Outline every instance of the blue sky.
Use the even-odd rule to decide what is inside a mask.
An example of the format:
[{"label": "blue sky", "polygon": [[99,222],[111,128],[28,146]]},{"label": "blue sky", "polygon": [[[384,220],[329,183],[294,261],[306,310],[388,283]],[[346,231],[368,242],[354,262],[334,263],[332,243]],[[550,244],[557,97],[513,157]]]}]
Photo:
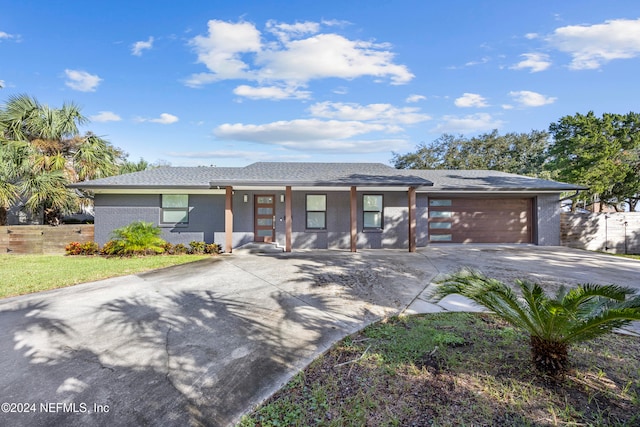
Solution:
[{"label": "blue sky", "polygon": [[389,162],[393,152],[406,153],[422,142],[431,142],[445,132],[470,136],[497,128],[502,133],[545,129],[562,116],[594,110],[596,114],[638,112],[640,93],[640,1],[576,1],[402,1],[181,1],[0,1],[0,103],[12,95],[26,93],[51,106],[59,106],[73,100],[92,121],[85,127],[128,152],[131,160],[163,161],[175,165],[241,166],[256,161],[324,161]]}]

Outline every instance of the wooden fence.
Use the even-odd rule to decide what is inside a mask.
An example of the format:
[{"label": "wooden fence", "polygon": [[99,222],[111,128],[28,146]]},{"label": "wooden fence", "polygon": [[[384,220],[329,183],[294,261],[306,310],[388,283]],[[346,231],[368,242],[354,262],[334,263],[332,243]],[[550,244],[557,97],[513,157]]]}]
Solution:
[{"label": "wooden fence", "polygon": [[596,251],[624,254],[640,254],[640,212],[621,212],[619,213],[562,213],[561,218],[561,244],[565,246]]},{"label": "wooden fence", "polygon": [[14,226],[0,226],[0,253],[27,254],[63,254],[65,251],[65,246],[72,241],[83,242],[94,240],[94,225],[62,225],[58,226],[38,225],[18,225]]}]

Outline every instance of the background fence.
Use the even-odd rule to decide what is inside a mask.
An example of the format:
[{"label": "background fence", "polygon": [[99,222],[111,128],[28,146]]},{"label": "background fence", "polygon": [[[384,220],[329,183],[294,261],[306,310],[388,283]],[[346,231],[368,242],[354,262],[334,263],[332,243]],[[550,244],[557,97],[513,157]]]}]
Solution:
[{"label": "background fence", "polygon": [[63,254],[65,251],[65,246],[72,241],[83,242],[94,240],[94,225],[62,225],[58,226],[38,225],[18,225],[14,226],[0,226],[0,253],[29,254],[51,254],[58,253]]},{"label": "background fence", "polygon": [[628,254],[640,254],[640,212],[621,212],[619,213],[562,213],[561,218],[561,244],[569,247],[613,253]]}]

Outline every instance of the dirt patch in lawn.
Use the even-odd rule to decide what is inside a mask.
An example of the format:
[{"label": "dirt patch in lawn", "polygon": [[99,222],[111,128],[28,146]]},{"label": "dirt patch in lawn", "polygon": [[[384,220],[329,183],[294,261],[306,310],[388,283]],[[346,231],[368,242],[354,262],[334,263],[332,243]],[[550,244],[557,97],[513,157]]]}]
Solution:
[{"label": "dirt patch in lawn", "polygon": [[253,413],[241,420],[240,426],[308,425],[335,426],[520,425],[548,426],[557,425],[640,425],[640,338],[613,334],[570,348],[571,370],[561,378],[542,377],[531,365],[527,336],[489,314],[443,313],[390,319],[373,325],[343,340],[314,362]]}]

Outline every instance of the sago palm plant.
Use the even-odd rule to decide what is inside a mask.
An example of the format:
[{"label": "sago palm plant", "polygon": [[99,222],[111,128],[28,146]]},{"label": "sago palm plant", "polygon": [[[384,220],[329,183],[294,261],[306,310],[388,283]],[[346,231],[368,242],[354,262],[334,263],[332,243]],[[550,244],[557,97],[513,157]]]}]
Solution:
[{"label": "sago palm plant", "polygon": [[640,298],[633,289],[615,285],[606,285],[584,284],[569,290],[562,286],[553,299],[549,297],[539,284],[524,280],[515,280],[517,287],[521,293],[521,297],[509,286],[495,279],[489,278],[478,272],[463,270],[442,280],[430,297],[436,302],[451,294],[458,294],[464,296],[494,312],[498,316],[516,327],[529,333],[531,352],[534,364],[539,370],[552,374],[559,374],[568,368],[568,349],[573,344],[591,339],[640,319]]}]

